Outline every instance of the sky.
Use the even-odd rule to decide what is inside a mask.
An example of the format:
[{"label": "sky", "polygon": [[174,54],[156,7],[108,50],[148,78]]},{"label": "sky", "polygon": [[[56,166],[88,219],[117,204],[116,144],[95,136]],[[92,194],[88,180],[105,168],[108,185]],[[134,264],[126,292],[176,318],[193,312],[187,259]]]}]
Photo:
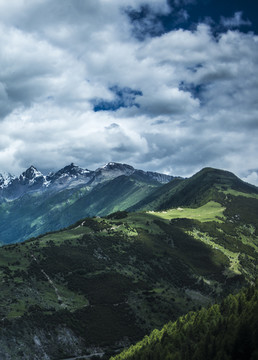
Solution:
[{"label": "sky", "polygon": [[44,173],[57,170],[72,162],[82,167],[94,170],[110,161],[126,163],[139,169],[155,171],[187,177],[207,166],[231,171],[250,183],[258,185],[258,1],[251,0],[131,0],[0,0],[0,172],[9,172],[17,175],[33,164]]}]

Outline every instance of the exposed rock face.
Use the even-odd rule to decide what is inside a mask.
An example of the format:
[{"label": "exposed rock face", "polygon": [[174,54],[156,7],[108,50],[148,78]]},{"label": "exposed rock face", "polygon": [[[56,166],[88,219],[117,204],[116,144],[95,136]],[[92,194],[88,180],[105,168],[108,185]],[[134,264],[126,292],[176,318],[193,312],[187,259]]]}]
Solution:
[{"label": "exposed rock face", "polygon": [[87,347],[80,338],[73,333],[70,329],[58,326],[54,329],[48,332],[41,329],[33,329],[33,334],[28,325],[25,325],[22,332],[17,335],[18,331],[14,329],[9,329],[8,326],[4,329],[1,330],[0,349],[0,359],[3,360],[25,359],[42,360],[42,359],[46,360],[62,358],[70,355],[74,357],[82,355],[82,349],[85,349],[85,352],[88,352]]}]

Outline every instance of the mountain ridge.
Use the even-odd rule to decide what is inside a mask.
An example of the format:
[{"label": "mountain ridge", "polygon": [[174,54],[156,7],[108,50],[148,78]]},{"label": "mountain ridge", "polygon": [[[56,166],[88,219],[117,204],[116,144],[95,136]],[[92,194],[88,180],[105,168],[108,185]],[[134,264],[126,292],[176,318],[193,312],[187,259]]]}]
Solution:
[{"label": "mountain ridge", "polygon": [[[208,168],[203,169],[188,179],[173,177],[171,181],[164,184],[171,176],[134,169],[130,165],[115,163],[109,163],[93,172],[89,170],[80,168],[72,163],[45,179],[50,182],[52,178],[52,186],[49,185],[42,190],[44,179],[42,174],[35,168],[31,167],[23,174],[19,184],[16,178],[12,184],[16,184],[17,198],[11,199],[13,194],[6,198],[2,198],[0,202],[0,242],[3,244],[23,241],[27,239],[50,231],[54,231],[69,226],[81,218],[95,216],[105,216],[116,211],[157,211],[180,207],[198,207],[212,201],[219,203],[223,206],[227,204],[232,192],[237,192],[241,195],[258,194],[258,188],[242,181],[233,174],[223,170]],[[251,199],[241,199],[243,205],[240,212],[245,219],[252,218],[255,224],[256,203]],[[237,197],[233,197],[232,202],[237,205]],[[248,211],[248,207],[253,206],[252,214]],[[13,190],[11,186],[7,191]]]},{"label": "mountain ridge", "polygon": [[53,172],[46,175],[43,175],[36,167],[32,165],[20,175],[16,177],[10,174],[0,174],[0,198],[9,200],[13,200],[18,198],[29,192],[58,190],[75,187],[79,185],[86,184],[93,186],[105,181],[110,180],[121,175],[129,176],[135,173],[141,172],[150,178],[154,178],[161,183],[165,183],[170,181],[174,178],[173,176],[154,172],[139,170],[129,165],[120,163],[110,162],[101,167],[97,168],[95,171],[84,169],[72,163],[53,173]]},{"label": "mountain ridge", "polygon": [[202,169],[191,177],[186,179],[179,178],[162,186],[140,202],[129,209],[130,211],[153,210],[164,210],[172,207],[181,206],[198,206],[203,205],[210,200],[223,201],[222,193],[226,191],[229,188],[236,191],[244,193],[253,193],[258,194],[258,187],[245,182],[229,171],[207,167]]}]

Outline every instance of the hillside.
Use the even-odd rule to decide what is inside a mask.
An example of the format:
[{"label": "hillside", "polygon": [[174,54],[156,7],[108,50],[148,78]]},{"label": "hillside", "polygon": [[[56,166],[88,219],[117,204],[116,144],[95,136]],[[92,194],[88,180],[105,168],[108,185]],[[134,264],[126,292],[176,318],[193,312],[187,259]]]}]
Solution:
[{"label": "hillside", "polygon": [[[106,358],[141,339],[145,334],[189,312],[222,300],[226,295],[237,292],[244,286],[255,281],[258,270],[258,201],[257,188],[245,183],[230,173],[213,169],[205,169],[189,179],[175,179],[164,186],[144,173],[121,175],[94,185],[91,191],[72,188],[66,188],[45,199],[44,209],[47,221],[54,226],[63,222],[77,220],[83,208],[88,212],[106,214],[117,211],[105,217],[83,218],[65,229],[36,237],[21,243],[11,244],[0,248],[1,322],[0,333],[0,359],[68,359],[75,356],[99,354]],[[19,236],[19,223],[30,227],[28,212],[34,212],[36,220],[42,210],[40,202],[36,203],[39,194],[35,192],[5,204],[21,204],[15,209],[9,208],[13,223],[10,230]],[[155,195],[156,206],[144,212],[128,212],[123,210],[135,204],[140,196],[148,198],[148,192]],[[167,208],[164,204],[178,204]],[[45,205],[50,205],[48,216]],[[35,202],[30,202],[34,195]],[[19,213],[24,215],[20,220]],[[182,203],[178,202],[181,195]]]},{"label": "hillside", "polygon": [[149,336],[145,336],[143,340],[117,356],[111,358],[111,360],[141,360],[146,359],[159,360],[163,359],[176,360],[224,359],[231,360],[253,360],[258,359],[258,282],[256,286],[252,286],[235,296],[230,295],[219,305],[214,305],[207,309],[204,308],[197,312],[190,312],[186,316],[179,318],[175,323],[169,323],[162,328],[161,331],[155,330]]},{"label": "hillside", "polygon": [[[237,218],[225,215],[229,210],[214,202],[210,202],[198,208],[182,208],[164,212],[135,213],[117,212],[105,218],[85,218],[65,230],[48,234],[19,244],[14,244],[0,248],[1,314],[2,323],[0,341],[0,359],[37,359],[48,358],[63,359],[82,354],[97,352],[111,354],[136,341],[155,328],[161,328],[167,321],[176,319],[187,312],[220,300],[228,294],[238,290],[257,276],[258,252],[258,234],[253,224],[240,222]],[[236,197],[241,205],[241,197]],[[256,201],[255,197],[246,199]],[[186,210],[184,217],[180,216]]]},{"label": "hillside", "polygon": [[226,200],[224,195],[229,191],[230,194],[235,194],[240,193],[244,196],[247,194],[258,194],[258,188],[254,186],[244,182],[232,173],[217,169],[209,168],[205,168],[188,179],[176,179],[162,186],[144,199],[140,200],[138,204],[136,204],[130,208],[131,211],[148,210],[162,210],[180,206],[194,206],[196,207],[204,204],[211,200],[222,203]]}]

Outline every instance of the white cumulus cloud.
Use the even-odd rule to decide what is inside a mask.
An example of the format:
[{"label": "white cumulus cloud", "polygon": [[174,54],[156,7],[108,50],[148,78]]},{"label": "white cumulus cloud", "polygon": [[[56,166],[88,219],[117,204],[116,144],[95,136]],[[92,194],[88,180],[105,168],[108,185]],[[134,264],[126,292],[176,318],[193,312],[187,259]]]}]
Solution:
[{"label": "white cumulus cloud", "polygon": [[[134,0],[91,0],[87,1],[57,0],[15,0],[0,3],[0,171],[20,172],[32,164],[45,171],[57,169],[72,161],[88,168],[94,168],[108,161],[126,162],[144,169],[171,172],[175,175],[187,176],[205,166],[213,166],[234,171],[237,175],[256,181],[250,171],[257,168],[256,161],[258,154],[257,138],[258,132],[258,39],[255,34],[231,30],[242,25],[248,25],[242,14],[237,12],[232,19],[221,18],[224,26],[230,29],[215,38],[208,24],[200,24],[192,30],[177,29],[166,32],[162,31],[140,38],[134,32],[130,11],[138,12],[148,5],[147,16],[143,31],[147,31],[159,14],[164,16],[172,10],[165,0],[138,1]],[[183,1],[174,5],[182,6],[187,2]]]}]

